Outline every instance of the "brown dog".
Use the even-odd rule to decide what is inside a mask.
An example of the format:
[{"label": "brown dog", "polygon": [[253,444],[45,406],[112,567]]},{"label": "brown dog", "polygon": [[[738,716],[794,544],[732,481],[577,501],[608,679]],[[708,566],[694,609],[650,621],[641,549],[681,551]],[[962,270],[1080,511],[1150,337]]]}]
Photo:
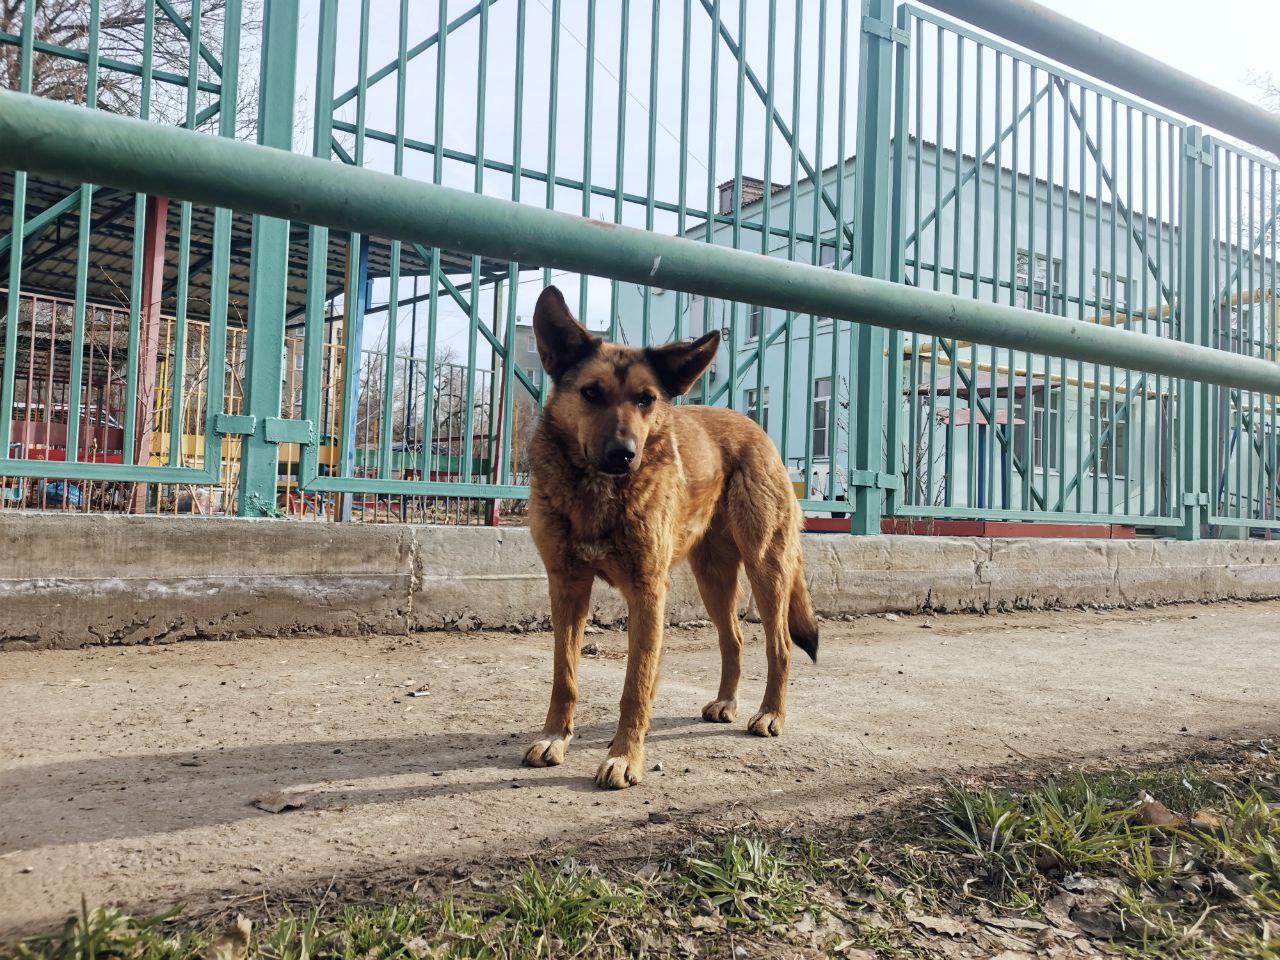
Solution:
[{"label": "brown dog", "polygon": [[548,574],[555,645],[552,696],[542,738],[525,753],[524,762],[535,767],[561,764],[573,734],[577,668],[593,582],[597,576],[619,589],[628,603],[628,661],[616,735],[596,776],[596,785],[621,789],[642,780],[645,740],[656,690],[670,568],[687,556],[708,612],[718,631],[722,665],[719,693],[702,711],[703,720],[727,723],[735,720],[743,641],[737,614],[739,573],[744,564],[764,628],[768,661],[767,687],[761,707],[747,727],[754,734],[777,737],[784,725],[791,642],[816,659],[818,632],[803,572],[799,537],[801,513],[785,467],[766,432],[741,413],[704,406],[673,406],[672,398],[686,394],[714,359],[720,334],[714,331],[696,341],[640,350],[604,342],[575,321],[557,287],[547,287],[538,299],[533,322],[538,351],[554,385],[531,443],[530,528]]}]

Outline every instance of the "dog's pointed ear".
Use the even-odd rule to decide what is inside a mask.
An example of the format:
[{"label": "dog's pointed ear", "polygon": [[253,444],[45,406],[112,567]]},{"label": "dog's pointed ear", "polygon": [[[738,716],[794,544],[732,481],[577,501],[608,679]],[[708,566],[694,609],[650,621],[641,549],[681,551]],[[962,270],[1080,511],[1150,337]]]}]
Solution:
[{"label": "dog's pointed ear", "polygon": [[669,396],[674,397],[686,394],[715,359],[721,338],[719,330],[713,330],[692,343],[679,342],[645,350],[646,359],[658,378],[660,383]]},{"label": "dog's pointed ear", "polygon": [[533,329],[542,366],[554,381],[559,381],[562,376],[597,349],[602,341],[588,332],[572,315],[559,289],[548,285],[541,294],[535,306],[533,318]]}]

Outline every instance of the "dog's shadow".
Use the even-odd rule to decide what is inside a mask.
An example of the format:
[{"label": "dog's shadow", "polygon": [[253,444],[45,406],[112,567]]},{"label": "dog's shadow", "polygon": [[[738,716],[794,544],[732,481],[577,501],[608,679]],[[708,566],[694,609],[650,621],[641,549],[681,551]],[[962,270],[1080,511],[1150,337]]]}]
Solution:
[{"label": "dog's shadow", "polygon": [[[330,810],[359,805],[448,798],[523,787],[594,791],[591,775],[613,732],[612,723],[579,726],[571,752],[591,752],[591,771],[566,774],[553,769],[530,769],[519,765],[524,752],[539,736],[536,727],[515,733],[433,732],[393,737],[268,743],[229,747],[56,761],[0,770],[0,852],[144,836],[269,816],[250,802],[256,797],[283,791],[305,797],[307,810]],[[742,732],[742,728],[703,723],[690,717],[654,719],[648,742],[681,741]],[[385,782],[409,776],[411,783]],[[384,782],[362,785],[366,779]]]}]

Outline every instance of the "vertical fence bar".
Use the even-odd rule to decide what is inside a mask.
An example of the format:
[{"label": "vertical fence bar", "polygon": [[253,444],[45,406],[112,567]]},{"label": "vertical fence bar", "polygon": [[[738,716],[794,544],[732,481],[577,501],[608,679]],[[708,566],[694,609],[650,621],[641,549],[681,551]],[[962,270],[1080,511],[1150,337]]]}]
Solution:
[{"label": "vertical fence bar", "polygon": [[[92,230],[91,220],[94,191],[93,185],[84,184],[79,189],[79,219],[71,349],[65,449],[66,462],[79,461],[79,436],[85,338],[85,323],[90,242]],[[97,109],[100,23],[101,19],[100,0],[90,0],[90,14],[87,59],[85,104],[90,109]]]},{"label": "vertical fence bar", "polygon": [[[27,175],[25,171],[15,171],[11,231],[3,368],[0,372],[0,457],[7,458],[9,454],[13,408],[13,402],[21,285]],[[24,5],[21,33],[19,90],[27,94],[31,91],[33,73],[35,14],[35,3],[31,2]],[[30,423],[31,409],[29,404],[26,413]]]},{"label": "vertical fence bar", "polygon": [[[312,226],[309,231],[307,278],[307,295],[304,332],[303,395],[302,417],[315,423],[315,442],[301,447],[299,470],[302,487],[319,473],[319,451],[330,431],[329,418],[321,410],[322,391],[326,399],[334,387],[334,378],[325,378],[326,316],[327,307],[329,229]],[[331,155],[334,78],[339,0],[320,0],[316,56],[315,107],[313,113],[312,155],[328,159]],[[409,396],[405,408],[411,412],[414,404]]]},{"label": "vertical fence bar", "polygon": [[[739,10],[736,61],[734,148],[734,172],[732,180],[731,226],[730,241],[734,249],[741,249],[742,215],[742,178],[744,131],[746,46],[747,6],[739,0]],[[730,353],[730,401],[732,406],[732,395],[737,390],[739,381],[738,371],[739,317],[740,304],[736,299],[729,303]],[[763,394],[756,394],[755,420],[767,429],[765,400]],[[757,360],[762,353],[765,341],[763,331],[757,330]],[[759,314],[763,328],[764,311],[762,307]],[[754,311],[755,307],[748,307],[748,319]]]},{"label": "vertical fence bar", "polygon": [[[686,234],[690,77],[691,62],[691,0],[683,0],[682,21],[682,40],[679,131],[678,136],[677,235],[683,238]],[[675,292],[674,303],[673,339],[677,341],[683,340],[686,334],[684,320],[688,296],[681,292]],[[703,379],[704,386],[713,376],[709,373]],[[679,398],[680,403],[686,398]]]},{"label": "vertical fence bar", "polygon": [[[906,283],[905,247],[907,164],[911,93],[910,68],[912,45],[912,19],[907,8],[900,5],[895,16],[900,38],[894,49],[895,73],[893,135],[891,171],[890,251],[891,255],[889,280],[896,283]],[[904,336],[899,330],[890,334],[886,416],[886,468],[893,481],[885,494],[884,508],[885,516],[894,517],[905,493],[902,482],[903,470],[900,462],[903,424],[903,354]],[[975,227],[975,263],[980,261],[977,232]],[[851,432],[854,413],[851,407],[848,416]],[[847,22],[848,7],[846,2],[843,11]],[[981,142],[981,127],[979,122],[978,147]],[[918,226],[918,197],[915,206]],[[914,378],[910,384],[914,395]],[[918,159],[918,143],[914,151]],[[906,475],[914,476],[909,468]]]},{"label": "vertical fence bar", "polygon": [[[624,201],[625,144],[629,42],[630,0],[621,0],[620,16],[617,125],[615,151],[614,223],[621,224],[623,219]],[[620,289],[618,281],[610,280],[611,294],[609,324],[609,340],[617,340],[620,327],[619,320]],[[558,15],[553,15],[553,29],[557,29]]]},{"label": "vertical fence bar", "polygon": [[[710,42],[709,88],[707,141],[708,145],[707,163],[705,239],[707,243],[715,243],[715,219],[717,208],[716,184],[715,179],[719,90],[719,62],[721,15],[720,0],[712,0]],[[731,328],[727,346],[730,359],[731,369],[727,390],[730,408],[736,408],[734,393],[738,387],[732,376],[736,353],[736,344]],[[703,331],[712,330],[713,313],[711,297],[703,297]],[[797,4],[797,19],[801,15]]]},{"label": "vertical fence bar", "polygon": [[[439,247],[432,247],[430,257],[430,271],[425,371],[426,385],[423,402],[423,442],[419,457],[419,475],[429,478],[436,468],[435,455],[435,399],[436,351],[441,283],[441,259]],[[438,185],[443,181],[444,142],[445,138],[444,117],[447,77],[447,57],[448,17],[447,0],[438,0],[434,114],[432,182]]]},{"label": "vertical fence bar", "polygon": [[[820,261],[821,227],[821,202],[825,116],[824,99],[826,64],[826,34],[827,0],[819,0],[817,39],[817,69],[815,83],[815,122],[813,166],[811,223],[809,233],[811,237],[810,263],[817,265]],[[808,317],[807,343],[806,396],[813,390],[816,370],[818,325],[816,316],[810,313]],[[814,407],[811,395],[805,409],[804,474],[808,481],[814,474],[813,427]],[[825,496],[830,499],[835,481],[835,456],[828,459],[828,474],[825,485]],[[832,398],[836,397],[836,367],[833,361],[831,370],[832,378]],[[834,353],[836,333],[833,327],[831,334]],[[757,394],[757,408],[762,402],[763,392]],[[828,436],[829,443],[836,439],[832,436]],[[763,337],[760,342],[763,348]]]},{"label": "vertical fence bar", "polygon": [[[215,486],[223,476],[222,437],[215,427],[216,419],[224,410],[226,386],[227,319],[229,302],[232,211],[219,207],[214,213],[210,286],[207,392],[204,421],[204,466]],[[224,19],[219,99],[218,135],[228,139],[235,136],[238,116],[236,108],[239,84],[242,0],[226,0],[223,10]],[[324,282],[317,282],[318,292],[323,295]],[[326,127],[326,149],[330,134]]]},{"label": "vertical fence bar", "polygon": [[[275,515],[278,449],[266,436],[266,420],[280,417],[289,239],[289,222],[255,215],[250,270],[249,319],[246,367],[245,410],[257,419],[256,431],[243,439],[238,510],[241,516]],[[262,44],[272,55],[262,58],[258,140],[262,145],[291,150],[295,93],[295,75],[300,0],[273,0],[265,6]]]},{"label": "vertical fence bar", "polygon": [[[470,308],[468,318],[466,389],[463,442],[460,450],[463,460],[463,479],[472,480],[475,474],[475,417],[477,346],[481,277],[481,258],[473,255],[471,264]],[[478,194],[484,193],[485,124],[487,89],[489,10],[489,0],[481,0],[476,88],[477,107],[473,190]],[[492,431],[492,404],[490,404],[490,422],[487,428]]]},{"label": "vertical fence bar", "polygon": [[[1182,139],[1180,220],[1182,255],[1182,295],[1179,302],[1182,324],[1182,340],[1190,343],[1210,345],[1214,295],[1210,288],[1213,251],[1213,143],[1197,126],[1185,129]],[[1179,539],[1195,540],[1201,537],[1208,520],[1212,487],[1211,460],[1204,446],[1210,434],[1210,389],[1207,384],[1184,379],[1181,385],[1181,433],[1182,485],[1184,517],[1178,532]]]},{"label": "vertical fence bar", "polygon": [[[793,26],[792,65],[792,138],[790,144],[790,171],[787,240],[787,261],[794,261],[797,241],[798,217],[796,198],[799,184],[799,148],[801,133],[802,72],[801,46],[803,35],[803,12],[801,4],[796,4]],[[794,325],[798,314],[789,310],[784,314],[783,363],[784,368],[790,370],[793,364],[794,348]],[[807,497],[812,491],[807,454],[800,467],[802,478],[802,489]],[[787,399],[784,395],[784,432],[790,409]],[[784,457],[788,451],[784,443]]]},{"label": "vertical fence bar", "polygon": [[[888,190],[890,186],[888,163],[893,113],[892,92],[894,25],[892,0],[866,0],[860,43],[858,97],[859,101],[856,155],[860,158],[855,175],[856,269],[860,275],[884,279],[889,277]],[[867,421],[852,444],[855,476],[849,477],[853,504],[852,533],[864,535],[879,534],[881,525],[885,459],[881,424],[886,406],[884,368],[885,330],[859,325],[854,340],[857,387],[857,398],[851,396],[850,411],[862,411]]]},{"label": "vertical fence bar", "polygon": [[[193,208],[189,202],[183,202],[180,207],[180,223],[173,348],[170,358],[169,465],[181,466],[183,440],[189,295],[191,264],[190,260]],[[188,66],[184,124],[189,129],[196,129],[201,11],[201,0],[192,0],[190,28],[191,42],[188,46]]]},{"label": "vertical fence bar", "polygon": [[[377,439],[377,468],[379,479],[391,479],[393,464],[394,412],[402,250],[401,241],[393,240],[390,245],[387,315],[385,333],[385,354],[382,375],[382,401]],[[400,0],[397,22],[397,53],[393,159],[393,173],[398,176],[403,174],[405,142],[405,118],[407,89],[409,0]],[[472,288],[474,309],[476,284]],[[483,169],[477,163],[477,170]]]},{"label": "vertical fence bar", "polygon": [[[846,133],[848,110],[849,35],[850,31],[849,0],[841,0],[840,9],[837,83],[838,89],[837,104],[834,223],[831,251],[831,269],[840,271],[844,263],[846,168]],[[841,340],[845,337],[846,325],[836,323],[833,318],[826,318],[831,340],[831,353],[826,431],[827,435],[828,479],[826,486],[827,500],[837,500],[839,492],[836,485],[837,462],[840,446],[840,400]],[[845,490],[842,499],[848,500],[848,479],[853,469],[853,437],[855,424],[851,406],[850,415],[846,417],[846,441]],[[818,250],[818,263],[823,263],[822,239],[823,233],[814,226],[815,244]],[[854,374],[853,334],[850,330],[848,367],[851,379]],[[811,380],[806,386],[810,395],[816,395],[816,382]],[[893,411],[886,407],[886,424],[894,421]],[[854,384],[849,382],[846,395],[851,398]],[[891,58],[888,75],[893,76],[894,65]],[[895,248],[890,263],[898,258]],[[891,131],[893,122],[892,115],[888,122]],[[892,190],[892,183],[886,183],[886,189]],[[815,157],[815,166],[820,168],[820,163]],[[887,199],[892,202],[891,193]]]},{"label": "vertical fence bar", "polygon": [[[902,50],[903,61],[914,59],[914,107],[911,124],[912,138],[913,228],[910,241],[914,266],[912,275],[915,286],[920,287],[923,257],[922,220],[923,156],[923,88],[924,34],[923,21],[917,17],[911,19],[915,30],[914,45],[908,48],[914,55]],[[908,431],[907,456],[904,474],[910,481],[910,486],[904,492],[903,503],[910,505],[923,505],[917,494],[920,470],[919,463],[920,448],[924,446],[920,428],[920,415],[919,386],[921,374],[921,341],[919,333],[911,334],[911,356],[908,372],[909,401],[907,405]],[[897,139],[907,139],[904,126],[898,128]],[[899,96],[906,98],[905,81],[899,88]],[[998,189],[996,195],[998,221]],[[997,112],[999,108],[999,99],[997,95]]]},{"label": "vertical fence bar", "polygon": [[[583,217],[590,218],[592,193],[592,163],[593,141],[591,134],[594,112],[594,81],[596,70],[596,19],[597,3],[593,0],[588,0],[587,7],[585,54],[584,103],[581,209]],[[579,318],[586,322],[588,302],[588,275],[584,274],[579,277]]]},{"label": "vertical fence bar", "polygon": [[[775,105],[776,31],[776,0],[769,0],[769,10],[764,107],[763,182],[761,202],[761,254],[770,256],[772,246],[771,219],[773,201],[772,178],[772,165],[773,121]],[[782,395],[781,442],[784,466],[789,448],[789,420],[791,392],[789,388],[790,367],[783,365],[784,387]],[[757,354],[756,375],[757,397],[763,397],[765,388],[766,344],[772,342],[766,324],[764,324]],[[740,41],[739,54],[745,56],[745,45]]]},{"label": "vertical fence bar", "polygon": [[[506,310],[501,396],[503,408],[500,422],[505,426],[503,443],[499,446],[499,466],[496,482],[505,484],[515,471],[516,444],[518,440],[515,419],[518,409],[514,395],[514,372],[516,345],[516,313],[519,285],[519,265],[511,261],[507,267],[507,284],[509,291]],[[526,0],[517,0],[515,32],[516,47],[512,123],[512,165],[511,198],[515,203],[520,201],[522,177],[523,97],[523,76],[525,57]]]},{"label": "vertical fence bar", "polygon": [[[655,205],[656,145],[658,102],[658,85],[660,46],[660,0],[652,0],[650,48],[646,180],[645,229],[652,231],[654,227]],[[650,345],[652,334],[651,329],[652,287],[645,285],[642,291],[642,343],[646,346]]]}]

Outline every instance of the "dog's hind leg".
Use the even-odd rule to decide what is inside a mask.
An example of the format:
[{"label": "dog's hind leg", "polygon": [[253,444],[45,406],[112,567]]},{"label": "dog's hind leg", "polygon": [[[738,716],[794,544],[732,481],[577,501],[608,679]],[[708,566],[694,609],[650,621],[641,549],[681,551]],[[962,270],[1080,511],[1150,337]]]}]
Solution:
[{"label": "dog's hind leg", "polygon": [[732,723],[736,718],[737,705],[736,696],[741,674],[743,639],[738,618],[738,579],[742,564],[738,550],[731,537],[714,527],[689,555],[690,565],[709,617],[717,629],[722,665],[717,697],[702,709],[702,719],[709,722]]},{"label": "dog's hind leg", "polygon": [[589,571],[575,570],[570,572],[549,573],[549,581],[554,639],[553,681],[551,698],[542,738],[530,747],[524,757],[524,764],[539,767],[562,764],[573,733],[573,720],[578,696],[577,671],[594,576]]},{"label": "dog's hind leg", "polygon": [[779,532],[774,543],[746,562],[747,575],[752,587],[754,601],[764,629],[768,665],[766,687],[760,710],[748,723],[748,731],[761,736],[778,736],[784,726],[791,643],[787,622],[792,582],[787,565],[779,560],[788,553],[785,533]]}]

